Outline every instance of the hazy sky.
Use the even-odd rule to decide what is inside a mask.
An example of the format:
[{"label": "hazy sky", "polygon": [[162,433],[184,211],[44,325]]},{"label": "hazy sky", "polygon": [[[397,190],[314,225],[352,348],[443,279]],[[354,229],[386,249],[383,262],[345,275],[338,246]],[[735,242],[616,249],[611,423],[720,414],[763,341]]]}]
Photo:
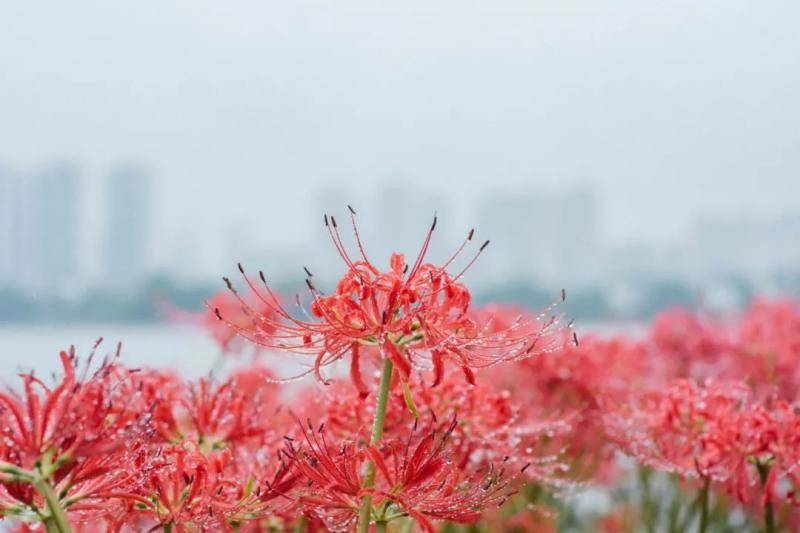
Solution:
[{"label": "hazy sky", "polygon": [[163,233],[205,232],[249,220],[270,239],[285,241],[305,233],[306,226],[290,227],[287,218],[319,222],[308,195],[331,181],[348,183],[357,191],[388,175],[406,176],[422,196],[432,189],[466,202],[488,188],[558,187],[575,183],[596,184],[602,193],[606,233],[614,240],[677,238],[698,208],[800,209],[800,34],[800,4],[795,0],[762,2],[737,0],[623,1],[576,0],[471,2],[418,0],[301,2],[162,0],[127,2],[17,2],[0,0],[0,160],[26,169],[49,157],[74,157],[83,162],[89,174],[97,177],[114,158],[139,158],[151,162],[164,182],[161,197]]}]

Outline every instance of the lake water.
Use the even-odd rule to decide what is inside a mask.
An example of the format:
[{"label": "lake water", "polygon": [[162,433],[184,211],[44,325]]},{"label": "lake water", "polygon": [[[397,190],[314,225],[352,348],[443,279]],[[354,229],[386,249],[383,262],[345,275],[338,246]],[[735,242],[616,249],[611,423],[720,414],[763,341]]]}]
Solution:
[{"label": "lake water", "polygon": [[2,362],[0,369],[0,379],[6,382],[21,370],[26,371],[33,369],[38,373],[46,375],[59,368],[58,352],[74,344],[78,355],[85,356],[99,337],[105,338],[97,354],[102,355],[115,352],[117,342],[122,342],[122,359],[128,366],[152,366],[160,368],[174,368],[189,376],[195,377],[207,373],[220,353],[214,342],[200,329],[182,325],[161,324],[149,325],[124,325],[102,324],[98,325],[0,325],[0,355]]},{"label": "lake water", "polygon": [[[122,361],[129,366],[146,366],[175,369],[187,377],[197,377],[208,373],[218,359],[220,352],[215,343],[201,329],[185,325],[164,323],[143,325],[122,324],[42,325],[0,325],[0,383],[13,382],[16,375],[21,371],[35,370],[37,374],[46,376],[60,368],[58,352],[74,344],[78,355],[85,357],[99,336],[105,339],[97,354],[114,353],[117,341],[122,342]],[[578,333],[593,331],[604,333],[623,331],[631,333],[641,330],[640,326],[633,324],[586,323],[579,326]],[[279,354],[273,354],[266,360],[283,375],[294,375],[297,367]],[[331,373],[337,373],[343,369],[330,368]]]}]

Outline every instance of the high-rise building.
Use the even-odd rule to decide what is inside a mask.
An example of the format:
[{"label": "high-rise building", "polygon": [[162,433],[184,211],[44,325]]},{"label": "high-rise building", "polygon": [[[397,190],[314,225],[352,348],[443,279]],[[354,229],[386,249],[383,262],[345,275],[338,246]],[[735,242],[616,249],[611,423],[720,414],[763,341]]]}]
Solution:
[{"label": "high-rise building", "polygon": [[722,274],[740,273],[753,280],[780,273],[795,272],[800,261],[800,249],[797,245],[797,238],[800,233],[800,212],[780,214],[746,214],[736,213],[706,214],[698,217],[693,226],[689,239],[693,246],[692,254],[696,263],[696,270],[701,274],[718,276]]},{"label": "high-rise building", "polygon": [[17,225],[14,215],[16,199],[19,187],[18,178],[12,174],[10,169],[0,166],[0,287],[11,286],[13,281],[17,250],[15,250]]},{"label": "high-rise building", "polygon": [[78,168],[73,164],[67,162],[51,163],[30,180],[29,187],[22,192],[23,198],[19,205],[27,212],[22,214],[23,221],[18,233],[20,257],[25,260],[26,284],[33,288],[53,290],[67,294],[81,275],[81,218],[80,195],[81,181]]},{"label": "high-rise building", "polygon": [[114,168],[107,179],[107,213],[104,240],[106,275],[110,285],[119,289],[127,289],[135,287],[147,273],[150,261],[151,203],[151,176],[147,169],[137,163],[123,163]]},{"label": "high-rise building", "polygon": [[550,193],[539,191],[504,192],[484,195],[479,205],[477,218],[480,231],[491,240],[491,251],[482,260],[487,266],[486,271],[496,279],[505,279],[538,283],[574,284],[583,282],[592,277],[591,269],[596,262],[599,235],[598,226],[599,209],[595,190],[579,188],[561,193]]}]

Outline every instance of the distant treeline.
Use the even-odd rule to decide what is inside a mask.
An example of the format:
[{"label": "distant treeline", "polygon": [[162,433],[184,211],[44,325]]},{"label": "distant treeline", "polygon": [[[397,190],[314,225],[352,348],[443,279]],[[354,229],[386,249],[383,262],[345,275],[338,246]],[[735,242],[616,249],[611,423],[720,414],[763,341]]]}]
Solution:
[{"label": "distant treeline", "polygon": [[[167,301],[172,307],[195,311],[203,310],[203,301],[221,288],[219,284],[183,284],[166,277],[158,277],[150,280],[136,290],[121,292],[108,289],[94,289],[72,299],[33,295],[14,288],[0,288],[0,322],[78,323],[83,322],[157,322],[165,319],[164,305]],[[572,289],[566,287],[567,299],[562,308],[565,313],[577,319],[601,319],[606,320],[647,318],[663,308],[675,305],[697,308],[707,306],[706,295],[702,287],[674,280],[649,280],[629,283],[622,295],[607,287],[596,287]],[[476,303],[486,303],[491,301],[513,303],[533,309],[542,308],[560,298],[560,287],[553,289],[522,281],[507,281],[475,294]],[[726,283],[727,299],[742,306],[759,290],[738,279],[736,283]],[[284,294],[294,294],[295,288],[284,286]]]}]

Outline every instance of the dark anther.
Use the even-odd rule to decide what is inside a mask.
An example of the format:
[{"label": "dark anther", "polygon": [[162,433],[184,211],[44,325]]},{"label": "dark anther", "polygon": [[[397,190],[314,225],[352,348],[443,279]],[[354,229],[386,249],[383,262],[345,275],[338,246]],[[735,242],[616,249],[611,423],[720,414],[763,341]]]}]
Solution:
[{"label": "dark anther", "polygon": [[566,300],[566,293],[565,289],[562,288],[561,291],[561,300],[564,301]]},{"label": "dark anther", "polygon": [[409,265],[406,263],[403,270],[403,274],[406,274],[409,268]]},{"label": "dark anther", "polygon": [[521,468],[520,472],[522,473],[526,472],[524,471],[532,465],[530,464],[532,463],[528,462]]},{"label": "dark anther", "polygon": [[437,223],[437,215],[434,215],[434,216],[430,231],[434,231],[435,228]]},{"label": "dark anther", "polygon": [[216,316],[219,320],[223,320],[222,316],[221,315],[220,311],[218,308],[214,308],[214,312]]},{"label": "dark anther", "polygon": [[305,280],[308,287],[312,292],[313,290],[314,292],[315,288],[313,284],[310,279],[306,278],[306,280]]},{"label": "dark anther", "polygon": [[266,284],[266,280],[263,271],[260,270],[259,272],[259,276],[263,283]]},{"label": "dark anther", "polygon": [[330,216],[331,222],[334,228],[336,228],[338,227],[334,216]]},{"label": "dark anther", "polygon": [[318,433],[322,433],[323,429],[324,429],[325,423],[321,423],[317,431]]},{"label": "dark anther", "polygon": [[351,214],[356,215],[356,212],[350,204],[346,205],[351,213]]},{"label": "dark anther", "polygon": [[575,332],[573,332],[573,341],[576,347],[579,346],[579,342],[578,340],[577,333]]},{"label": "dark anther", "polygon": [[240,273],[244,274],[244,269],[240,261],[239,263],[237,263],[238,268],[240,272]]},{"label": "dark anther", "polygon": [[324,223],[326,227],[329,225],[327,213],[326,215],[325,213],[324,218]]},{"label": "dark anther", "polygon": [[447,433],[452,433],[455,429],[457,425],[457,417],[456,419],[455,415],[448,429]]},{"label": "dark anther", "polygon": [[472,228],[471,230],[470,228],[468,235],[467,240],[472,240],[474,233],[474,228]]},{"label": "dark anther", "polygon": [[234,290],[231,282],[229,278],[225,277],[222,277],[223,280],[227,286],[229,290]]},{"label": "dark anther", "polygon": [[481,252],[489,245],[490,241],[488,240],[482,244],[482,245],[479,250]]},{"label": "dark anther", "polygon": [[313,275],[307,267],[303,266],[303,268],[308,277],[313,277]]}]

